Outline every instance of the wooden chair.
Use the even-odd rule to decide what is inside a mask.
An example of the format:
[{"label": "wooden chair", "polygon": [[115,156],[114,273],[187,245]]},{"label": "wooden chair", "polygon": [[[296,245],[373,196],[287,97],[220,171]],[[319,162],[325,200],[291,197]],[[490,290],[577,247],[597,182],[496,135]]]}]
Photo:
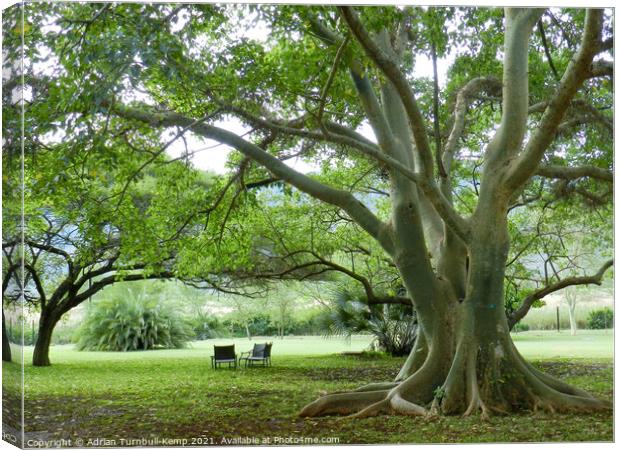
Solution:
[{"label": "wooden chair", "polygon": [[245,360],[245,367],[252,366],[256,363],[259,363],[263,366],[271,366],[271,351],[272,343],[267,343],[263,344],[254,344],[253,350],[246,352],[242,352],[240,356],[239,361],[241,364],[241,360]]},{"label": "wooden chair", "polygon": [[235,369],[237,368],[237,356],[235,352],[235,348],[234,344],[229,346],[214,346],[214,354],[215,355],[211,356],[212,368],[217,369],[218,364],[222,364],[227,363],[229,368],[230,368],[232,364]]}]

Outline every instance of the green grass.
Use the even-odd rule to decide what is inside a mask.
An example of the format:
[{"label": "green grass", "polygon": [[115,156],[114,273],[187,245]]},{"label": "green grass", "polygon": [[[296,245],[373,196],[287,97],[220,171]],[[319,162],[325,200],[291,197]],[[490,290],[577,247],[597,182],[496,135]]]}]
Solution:
[{"label": "green grass", "polygon": [[[191,342],[187,349],[162,350],[143,352],[81,352],[76,350],[72,344],[51,346],[50,359],[54,365],[76,362],[115,361],[130,361],[136,359],[184,358],[193,359],[209,359],[213,352],[213,346],[235,344],[237,352],[250,350],[254,343],[274,341],[273,351],[274,357],[292,355],[325,355],[349,351],[361,351],[369,347],[372,337],[365,335],[357,335],[348,340],[337,338],[325,338],[318,336],[293,336],[280,339],[269,337],[255,337],[251,340],[243,338],[217,339]],[[570,332],[564,330],[559,333],[555,331],[533,331],[513,333],[513,338],[520,352],[528,359],[541,359],[562,357],[578,358],[586,356],[590,358],[613,358],[613,330],[581,330],[574,336],[570,336]],[[24,357],[27,362],[31,360],[33,347],[27,345],[24,349]]]},{"label": "green grass", "polygon": [[570,336],[570,331],[565,330],[559,331],[544,331],[531,331],[512,334],[514,342],[521,353],[528,359],[571,358],[613,358],[614,351],[613,344],[613,330],[579,330],[575,336]]},{"label": "green grass", "polygon": [[[300,408],[317,397],[321,392],[350,389],[365,383],[392,379],[405,359],[380,356],[342,356],[334,352],[360,350],[368,344],[368,338],[354,337],[349,346],[340,340],[307,337],[274,341],[274,366],[266,369],[212,370],[209,362],[213,341],[194,343],[191,349],[125,353],[77,352],[69,346],[54,346],[51,356],[53,366],[44,368],[25,366],[25,384],[26,430],[29,436],[44,439],[83,439],[83,445],[90,438],[107,438],[122,446],[120,439],[188,439],[187,444],[222,443],[224,438],[271,438],[294,439],[299,437],[336,440],[340,443],[494,442],[525,441],[612,441],[612,413],[581,414],[522,414],[482,421],[478,418],[447,417],[428,419],[393,416],[370,418],[361,421],[343,420],[333,417],[302,419],[296,416]],[[519,333],[515,339],[525,355],[546,371],[603,397],[612,397],[611,333],[584,333],[575,337],[564,334]],[[20,365],[3,362],[3,376],[6,381],[19,376]],[[19,400],[9,384],[5,384],[4,408]],[[250,349],[251,343],[247,340],[234,340],[238,350]],[[572,360],[579,350],[590,359]],[[32,350],[26,348],[26,360]]]}]

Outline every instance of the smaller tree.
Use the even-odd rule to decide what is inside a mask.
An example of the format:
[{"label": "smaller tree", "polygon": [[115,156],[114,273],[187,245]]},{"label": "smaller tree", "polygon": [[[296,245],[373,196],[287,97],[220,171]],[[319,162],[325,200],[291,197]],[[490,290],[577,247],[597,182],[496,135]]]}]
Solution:
[{"label": "smaller tree", "polygon": [[575,312],[577,301],[577,292],[575,287],[570,287],[565,289],[565,299],[568,306],[570,327],[572,336],[576,335],[577,329],[577,325],[576,321]]}]

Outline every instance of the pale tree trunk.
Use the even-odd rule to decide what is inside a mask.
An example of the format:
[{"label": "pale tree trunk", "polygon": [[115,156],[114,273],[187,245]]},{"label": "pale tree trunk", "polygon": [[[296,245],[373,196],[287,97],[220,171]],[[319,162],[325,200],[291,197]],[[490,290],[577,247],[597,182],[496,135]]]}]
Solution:
[{"label": "pale tree trunk", "polygon": [[[586,410],[609,408],[609,403],[595,398],[585,392],[538,371],[521,356],[512,342],[504,309],[504,282],[509,243],[507,217],[510,200],[524,171],[533,173],[530,161],[514,163],[525,136],[528,104],[527,66],[529,34],[541,12],[532,10],[507,10],[502,123],[486,150],[487,159],[483,174],[478,205],[470,221],[471,226],[466,245],[450,232],[440,234],[432,211],[419,201],[417,189],[398,171],[390,170],[394,249],[391,256],[418,314],[421,335],[395,381],[370,384],[355,391],[323,396],[305,407],[299,415],[348,414],[363,417],[389,412],[407,415],[448,414],[503,413],[519,409]],[[392,158],[414,170],[421,160],[412,161],[407,155],[416,153],[405,143],[410,142],[403,105],[388,82],[383,87],[381,113],[364,79],[354,75],[355,83],[381,148]],[[371,57],[379,51],[369,43],[350,12],[345,11],[345,19]],[[424,239],[443,235],[441,240],[430,245],[435,267],[431,263]],[[393,72],[385,61],[387,52],[374,60],[387,67],[384,72],[388,75]],[[379,34],[377,45],[387,48],[385,35]]]},{"label": "pale tree trunk", "polygon": [[575,336],[577,332],[577,327],[575,315],[575,304],[570,304],[569,307],[569,317],[571,332],[571,336]]},{"label": "pale tree trunk", "polygon": [[570,327],[572,336],[575,336],[577,332],[577,327],[575,313],[577,301],[577,297],[576,292],[572,289],[567,289],[565,293],[566,297],[566,301],[568,306]]},{"label": "pale tree trunk", "polygon": [[253,339],[249,328],[249,325],[246,321],[244,325],[246,331],[246,335],[249,340]]},{"label": "pale tree trunk", "polygon": [[403,279],[415,300],[423,291],[433,302],[416,302],[422,332],[417,343],[395,381],[369,384],[351,392],[324,396],[306,406],[299,414],[306,416],[329,414],[353,414],[359,418],[389,412],[407,415],[426,415],[434,413],[469,415],[479,413],[486,417],[493,413],[504,413],[519,409],[546,409],[550,411],[584,409],[590,410],[608,408],[609,404],[579,389],[539,372],[521,356],[512,342],[503,305],[504,269],[508,252],[508,235],[505,214],[490,214],[489,209],[500,207],[492,202],[488,208],[480,208],[481,217],[496,217],[498,220],[481,220],[470,246],[470,262],[466,298],[461,303],[454,297],[450,284],[437,279],[427,280],[421,279],[419,270],[411,270],[413,263],[404,259],[405,265],[399,267]]}]

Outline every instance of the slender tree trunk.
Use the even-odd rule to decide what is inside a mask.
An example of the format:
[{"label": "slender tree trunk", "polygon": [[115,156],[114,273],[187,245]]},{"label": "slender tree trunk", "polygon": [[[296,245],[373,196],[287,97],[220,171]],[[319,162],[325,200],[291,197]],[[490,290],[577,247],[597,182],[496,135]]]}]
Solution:
[{"label": "slender tree trunk", "polygon": [[569,318],[571,331],[571,335],[574,336],[576,335],[577,331],[576,317],[575,316],[576,302],[574,301],[570,301],[568,302],[569,310]]},{"label": "slender tree trunk", "polygon": [[49,352],[53,331],[60,317],[51,312],[42,312],[40,318],[37,338],[35,344],[33,355],[33,366],[47,366],[51,365],[49,357]]},{"label": "slender tree trunk", "polygon": [[4,310],[2,310],[2,360],[10,362],[12,359],[10,343],[6,329],[6,324]]},{"label": "slender tree trunk", "polygon": [[248,339],[251,340],[252,338],[252,336],[249,327],[249,325],[246,321],[245,326],[246,334]]}]

